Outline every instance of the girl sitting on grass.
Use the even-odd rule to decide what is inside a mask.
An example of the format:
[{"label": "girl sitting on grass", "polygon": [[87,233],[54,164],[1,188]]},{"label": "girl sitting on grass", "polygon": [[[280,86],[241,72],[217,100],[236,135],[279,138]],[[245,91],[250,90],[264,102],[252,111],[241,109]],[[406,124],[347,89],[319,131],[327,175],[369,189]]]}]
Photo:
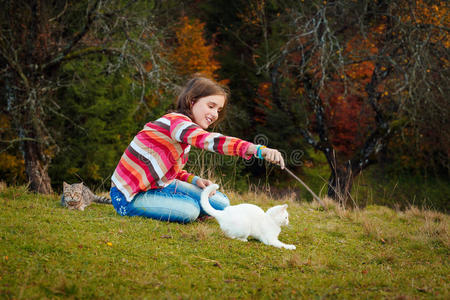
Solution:
[{"label": "girl sitting on grass", "polygon": [[[123,154],[112,176],[111,198],[115,209],[121,216],[141,216],[160,220],[187,223],[195,220],[200,216],[207,214],[200,207],[200,196],[203,188],[214,183],[208,180],[200,178],[182,169],[188,161],[188,155],[191,145],[200,148],[225,155],[239,156],[249,160],[252,155],[279,165],[284,169],[284,161],[281,153],[277,150],[254,144],[240,139],[206,131],[209,126],[223,119],[228,99],[228,90],[209,78],[201,77],[195,77],[188,81],[177,100],[176,112],[169,113],[152,122],[147,123],[144,127],[134,138]],[[216,209],[222,210],[230,204],[227,196],[220,192],[216,192],[210,199],[211,205]]]}]

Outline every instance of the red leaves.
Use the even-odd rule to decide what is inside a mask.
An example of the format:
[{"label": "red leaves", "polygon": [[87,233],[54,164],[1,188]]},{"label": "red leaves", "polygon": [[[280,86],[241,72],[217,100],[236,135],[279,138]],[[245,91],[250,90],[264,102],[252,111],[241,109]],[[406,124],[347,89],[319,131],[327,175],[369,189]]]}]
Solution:
[{"label": "red leaves", "polygon": [[328,104],[325,111],[327,117],[330,136],[331,141],[336,150],[345,156],[351,156],[355,150],[362,146],[369,126],[373,121],[373,113],[368,105],[364,101],[363,97],[357,93],[346,93],[345,88],[342,82],[336,81],[329,84],[326,92],[322,93],[321,97],[328,99]]}]

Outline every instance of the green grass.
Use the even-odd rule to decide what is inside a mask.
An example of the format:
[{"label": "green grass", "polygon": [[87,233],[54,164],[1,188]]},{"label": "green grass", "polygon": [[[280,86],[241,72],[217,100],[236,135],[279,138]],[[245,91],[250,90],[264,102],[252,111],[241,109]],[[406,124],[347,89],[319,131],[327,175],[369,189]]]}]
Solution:
[{"label": "green grass", "polygon": [[400,207],[403,209],[412,205],[440,211],[450,213],[450,186],[448,183],[448,178],[441,178],[437,176],[423,176],[405,173],[387,174],[380,169],[374,166],[356,178],[353,193],[354,196],[361,205],[374,204],[374,203],[391,207]]},{"label": "green grass", "polygon": [[[384,169],[382,165],[378,164],[369,167],[359,174],[353,182],[351,195],[358,207],[364,207],[368,205],[384,205],[393,208],[398,208],[405,209],[413,206],[440,211],[446,213],[450,212],[450,188],[448,177],[431,174],[427,176],[412,173],[405,171],[390,172]],[[310,151],[308,155],[314,163],[311,167],[304,166],[297,174],[318,195],[323,196],[327,194],[327,181],[330,175],[330,169],[323,154]],[[308,201],[312,201],[312,197],[307,190],[302,187],[295,180],[289,179],[282,183],[282,187],[286,189],[296,187],[300,189],[300,198]]]},{"label": "green grass", "polygon": [[[245,243],[225,238],[214,220],[183,225],[162,222],[136,217],[131,218],[118,216],[110,205],[93,204],[83,212],[73,211],[60,207],[58,195],[44,196],[28,193],[24,187],[2,187],[0,193],[0,298],[10,299],[61,298],[141,299],[240,298],[310,299],[329,298],[449,299],[449,215],[414,208],[401,212],[380,206],[370,206],[360,211],[343,210],[330,203],[327,211],[312,204],[299,204],[287,198],[281,200],[289,203],[291,225],[283,229],[280,238],[283,242],[296,244],[297,249],[293,251],[277,249],[253,240]],[[265,208],[280,202],[263,195],[249,193],[242,195],[229,193],[232,203],[243,202],[255,203]]]}]

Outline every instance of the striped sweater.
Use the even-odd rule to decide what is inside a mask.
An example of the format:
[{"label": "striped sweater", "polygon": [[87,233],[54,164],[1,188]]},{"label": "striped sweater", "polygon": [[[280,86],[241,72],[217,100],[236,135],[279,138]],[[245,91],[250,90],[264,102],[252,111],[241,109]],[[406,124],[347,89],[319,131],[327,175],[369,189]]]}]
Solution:
[{"label": "striped sweater", "polygon": [[213,152],[228,155],[240,156],[248,160],[252,155],[246,155],[247,150],[251,143],[237,138],[225,136],[218,133],[211,133],[204,130],[198,125],[192,122],[190,118],[182,114],[176,113],[168,113],[155,121],[147,123],[141,131],[134,138],[123,154],[112,176],[112,182],[124,195],[129,203],[137,193],[167,186],[175,179],[193,183],[198,178],[182,169],[188,161],[188,155],[191,145]]}]

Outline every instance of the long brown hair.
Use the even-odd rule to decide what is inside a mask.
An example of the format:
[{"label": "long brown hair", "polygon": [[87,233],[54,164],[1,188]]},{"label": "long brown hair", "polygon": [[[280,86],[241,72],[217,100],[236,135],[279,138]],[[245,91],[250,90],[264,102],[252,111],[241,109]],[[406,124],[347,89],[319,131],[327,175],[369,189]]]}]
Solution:
[{"label": "long brown hair", "polygon": [[210,96],[215,95],[223,95],[225,99],[224,106],[219,113],[218,118],[215,122],[216,123],[222,120],[225,116],[225,109],[227,105],[228,101],[229,93],[229,89],[213,80],[203,76],[195,76],[187,82],[177,99],[176,106],[176,112],[184,114],[191,118],[192,118],[192,114],[191,109],[193,105],[201,98]]}]

